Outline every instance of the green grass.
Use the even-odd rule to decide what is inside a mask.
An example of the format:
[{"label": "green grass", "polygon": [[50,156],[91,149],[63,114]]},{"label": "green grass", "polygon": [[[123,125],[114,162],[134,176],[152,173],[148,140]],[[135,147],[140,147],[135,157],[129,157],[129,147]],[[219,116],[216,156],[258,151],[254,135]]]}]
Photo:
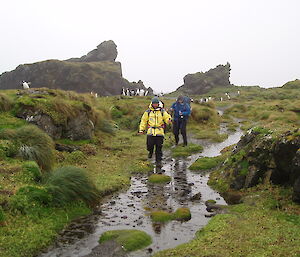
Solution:
[{"label": "green grass", "polygon": [[191,154],[198,153],[203,151],[203,147],[201,145],[193,144],[188,144],[188,145],[184,147],[184,146],[179,145],[174,148],[172,148],[172,156],[175,157],[187,157],[191,155]]},{"label": "green grass", "polygon": [[211,219],[208,225],[196,233],[196,238],[188,243],[179,246],[173,249],[163,251],[154,255],[155,257],[172,256],[222,256],[226,257],[251,256],[288,256],[299,256],[300,252],[299,248],[300,238],[300,222],[299,215],[286,214],[282,211],[272,208],[264,196],[259,196],[256,200],[251,202],[251,204],[244,204],[234,205],[229,208],[231,213],[227,214],[218,215]]},{"label": "green grass", "polygon": [[58,232],[62,230],[65,226],[75,218],[80,216],[89,214],[91,211],[84,205],[78,203],[59,208],[39,208],[38,211],[29,215],[24,215],[7,212],[5,212],[6,218],[6,225],[0,229],[0,246],[1,244],[0,252],[2,257],[21,257],[34,256],[39,253],[39,250],[48,246],[56,237]]},{"label": "green grass", "polygon": [[171,177],[166,175],[160,174],[151,174],[153,175],[149,176],[148,181],[151,183],[167,183],[171,181]]},{"label": "green grass", "polygon": [[124,247],[125,250],[129,252],[144,248],[151,244],[152,243],[152,239],[151,238],[148,234],[143,231],[135,230],[114,230],[112,231],[108,231],[102,234],[99,240],[99,243],[102,243],[108,240],[114,240]]},{"label": "green grass", "polygon": [[220,164],[224,161],[226,157],[222,155],[221,156],[213,157],[202,157],[196,160],[189,168],[191,170],[206,170],[214,168]]}]

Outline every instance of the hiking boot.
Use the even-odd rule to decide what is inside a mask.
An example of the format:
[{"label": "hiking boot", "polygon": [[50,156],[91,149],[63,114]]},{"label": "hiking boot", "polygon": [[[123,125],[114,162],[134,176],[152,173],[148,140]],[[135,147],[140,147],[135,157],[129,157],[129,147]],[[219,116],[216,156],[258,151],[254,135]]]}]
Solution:
[{"label": "hiking boot", "polygon": [[151,159],[153,155],[153,152],[149,152],[148,154],[148,158]]},{"label": "hiking boot", "polygon": [[156,162],[156,166],[157,168],[161,168],[162,166],[162,161],[161,160],[157,160]]}]

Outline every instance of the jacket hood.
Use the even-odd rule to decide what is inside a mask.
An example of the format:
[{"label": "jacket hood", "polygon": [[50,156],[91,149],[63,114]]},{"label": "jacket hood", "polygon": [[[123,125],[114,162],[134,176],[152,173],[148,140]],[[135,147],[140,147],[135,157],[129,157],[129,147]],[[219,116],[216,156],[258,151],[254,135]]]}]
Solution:
[{"label": "jacket hood", "polygon": [[154,107],[153,109],[152,102],[150,102],[149,107],[150,110],[152,111],[156,110],[160,110],[162,108],[158,106],[155,110]]}]

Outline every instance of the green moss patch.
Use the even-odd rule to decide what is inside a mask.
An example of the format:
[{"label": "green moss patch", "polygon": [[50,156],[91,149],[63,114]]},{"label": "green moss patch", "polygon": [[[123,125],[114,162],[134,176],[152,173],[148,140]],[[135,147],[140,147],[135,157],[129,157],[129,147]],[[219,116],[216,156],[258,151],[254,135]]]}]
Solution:
[{"label": "green moss patch", "polygon": [[173,219],[184,221],[187,221],[191,219],[191,213],[189,209],[190,208],[178,208],[173,215]]},{"label": "green moss patch", "polygon": [[215,157],[203,157],[196,160],[189,168],[189,169],[194,170],[206,170],[214,168],[224,161],[225,157],[223,156],[217,156]]},{"label": "green moss patch", "polygon": [[135,230],[114,230],[112,231],[108,231],[102,234],[99,240],[99,243],[102,243],[108,240],[114,240],[120,244],[124,247],[126,251],[133,251],[144,248],[152,243],[152,239],[151,238],[148,234],[143,231]]},{"label": "green moss patch", "polygon": [[152,221],[156,222],[160,222],[162,223],[167,222],[173,219],[172,213],[169,213],[165,211],[155,211],[151,212],[151,217]]},{"label": "green moss patch", "polygon": [[174,213],[170,213],[165,211],[155,211],[151,212],[151,218],[153,222],[159,222],[164,223],[172,220],[187,221],[191,219],[191,213],[189,209],[190,208],[178,208]]},{"label": "green moss patch", "polygon": [[188,144],[188,145],[184,147],[182,146],[178,146],[172,149],[172,156],[175,157],[185,157],[189,156],[194,153],[202,152],[203,151],[203,147],[201,145],[193,144]]},{"label": "green moss patch", "polygon": [[153,175],[149,176],[148,181],[151,183],[167,183],[171,181],[171,177],[166,175],[160,174],[151,174]]}]

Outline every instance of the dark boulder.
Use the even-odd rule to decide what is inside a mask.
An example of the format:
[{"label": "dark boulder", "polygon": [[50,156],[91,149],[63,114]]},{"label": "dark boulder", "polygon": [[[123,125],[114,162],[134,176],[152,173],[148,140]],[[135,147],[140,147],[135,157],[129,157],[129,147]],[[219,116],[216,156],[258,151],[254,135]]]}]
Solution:
[{"label": "dark boulder", "polygon": [[202,94],[206,93],[212,89],[218,87],[226,87],[231,86],[230,79],[229,81],[230,73],[230,64],[228,63],[225,65],[219,65],[215,68],[203,73],[204,72],[200,72],[192,74],[187,74],[184,78],[184,84],[175,91],[177,91],[181,93],[188,94],[189,95]]},{"label": "dark boulder", "polygon": [[259,132],[252,130],[242,137],[232,154],[224,164],[223,169],[228,172],[221,173],[222,178],[227,181],[231,189],[238,190],[255,186],[260,183],[269,183],[292,186],[294,190],[293,197],[294,200],[300,202],[300,137],[299,130],[291,131],[287,132],[276,138],[271,134]]}]

